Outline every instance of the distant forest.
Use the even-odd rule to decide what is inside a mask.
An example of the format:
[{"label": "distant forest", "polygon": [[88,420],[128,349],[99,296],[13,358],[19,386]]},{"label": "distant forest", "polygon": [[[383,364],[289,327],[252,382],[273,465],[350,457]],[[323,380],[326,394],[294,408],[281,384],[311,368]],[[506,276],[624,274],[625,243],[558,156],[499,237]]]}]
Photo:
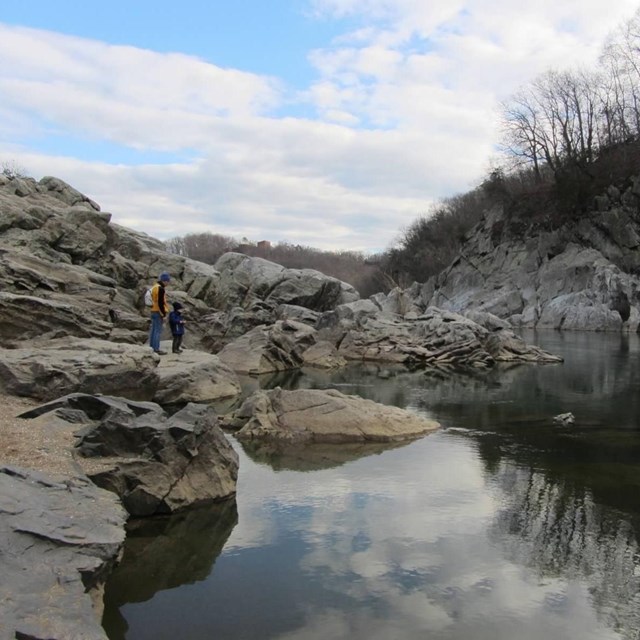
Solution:
[{"label": "distant forest", "polygon": [[265,258],[289,268],[313,268],[352,284],[363,297],[398,286],[406,287],[415,281],[423,282],[443,269],[457,256],[467,235],[489,208],[500,207],[506,220],[520,220],[524,227],[536,226],[551,230],[593,208],[594,199],[612,187],[624,192],[633,176],[640,176],[640,15],[639,11],[606,40],[596,70],[547,71],[500,104],[502,128],[500,144],[504,155],[503,164],[491,171],[477,187],[466,193],[441,200],[400,233],[395,245],[373,258],[356,252],[329,252],[297,245],[242,242],[213,233],[193,234],[169,240],[166,244],[169,251],[212,264],[226,251],[232,250]]}]

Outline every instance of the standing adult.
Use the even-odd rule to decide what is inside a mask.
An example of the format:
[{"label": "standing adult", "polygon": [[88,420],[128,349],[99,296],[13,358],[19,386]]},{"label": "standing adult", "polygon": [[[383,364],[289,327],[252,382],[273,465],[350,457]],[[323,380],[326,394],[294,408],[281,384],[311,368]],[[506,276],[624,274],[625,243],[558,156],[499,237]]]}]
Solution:
[{"label": "standing adult", "polygon": [[160,350],[160,341],[164,319],[167,315],[169,309],[165,289],[166,285],[170,282],[170,275],[166,272],[162,272],[159,277],[157,282],[151,289],[152,304],[151,309],[151,325],[149,335],[149,343],[154,352],[161,356],[167,353]]}]

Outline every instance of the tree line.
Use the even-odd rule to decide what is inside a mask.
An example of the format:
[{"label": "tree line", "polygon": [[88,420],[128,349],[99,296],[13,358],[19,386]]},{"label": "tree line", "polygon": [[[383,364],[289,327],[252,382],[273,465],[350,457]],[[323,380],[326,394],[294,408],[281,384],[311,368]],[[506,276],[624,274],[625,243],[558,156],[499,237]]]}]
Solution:
[{"label": "tree line", "polygon": [[549,171],[558,179],[570,169],[588,173],[601,150],[636,140],[640,133],[640,10],[629,21],[619,27],[606,41],[597,68],[592,70],[547,71],[502,103],[504,149],[515,163],[531,167],[537,180],[543,181],[543,171]]},{"label": "tree line", "polygon": [[492,170],[479,186],[465,194],[443,200],[401,232],[396,245],[382,255],[381,266],[403,284],[413,281],[423,282],[443,269],[458,255],[467,234],[482,218],[488,208],[500,206],[504,222],[524,230],[535,223],[552,229],[593,207],[594,198],[612,185],[622,189],[628,186],[631,176],[640,174],[640,8],[631,18],[610,34],[603,47],[597,68],[590,70],[548,70],[501,103],[500,112],[502,125],[500,145],[504,160],[501,166]]}]

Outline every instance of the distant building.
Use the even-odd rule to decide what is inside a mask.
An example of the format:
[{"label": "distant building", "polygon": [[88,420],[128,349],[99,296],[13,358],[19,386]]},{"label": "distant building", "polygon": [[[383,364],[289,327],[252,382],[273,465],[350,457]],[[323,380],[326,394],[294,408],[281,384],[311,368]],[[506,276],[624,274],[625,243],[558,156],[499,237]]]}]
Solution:
[{"label": "distant building", "polygon": [[270,249],[271,245],[270,241],[266,240],[261,240],[263,241],[258,241],[257,246],[257,248],[263,250]]}]

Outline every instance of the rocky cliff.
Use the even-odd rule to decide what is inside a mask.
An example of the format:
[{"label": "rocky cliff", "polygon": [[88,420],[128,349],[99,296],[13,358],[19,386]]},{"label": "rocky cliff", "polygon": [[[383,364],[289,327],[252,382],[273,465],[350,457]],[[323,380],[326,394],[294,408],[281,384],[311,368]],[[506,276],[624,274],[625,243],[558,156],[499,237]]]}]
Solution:
[{"label": "rocky cliff", "polygon": [[71,336],[137,344],[145,343],[148,321],[144,311],[143,294],[163,270],[171,274],[170,299],[187,305],[189,313],[188,345],[199,346],[200,337],[209,323],[205,316],[215,309],[226,310],[238,305],[247,308],[256,303],[273,312],[280,304],[294,304],[321,311],[358,299],[359,295],[350,285],[310,269],[287,269],[264,260],[233,253],[225,254],[218,265],[212,266],[167,252],[163,243],[147,235],[123,227],[112,222],[110,213],[101,212],[98,204],[57,178],[46,177],[41,180],[0,176],[0,301],[3,310],[0,347],[14,347],[24,340],[40,341]]},{"label": "rocky cliff", "polygon": [[458,257],[440,274],[403,292],[404,304],[423,309],[434,306],[467,315],[471,311],[488,312],[510,322],[512,326],[576,330],[637,331],[640,321],[640,178],[632,180],[624,192],[611,186],[606,194],[597,198],[592,210],[552,228],[543,218],[532,220],[507,214],[501,205],[486,211],[480,223],[469,233]]}]

